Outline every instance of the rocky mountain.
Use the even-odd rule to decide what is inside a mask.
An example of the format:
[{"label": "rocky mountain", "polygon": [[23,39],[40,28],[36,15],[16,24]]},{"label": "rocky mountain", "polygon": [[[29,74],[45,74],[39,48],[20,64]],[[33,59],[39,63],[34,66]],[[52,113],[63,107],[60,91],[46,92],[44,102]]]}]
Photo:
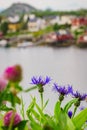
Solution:
[{"label": "rocky mountain", "polygon": [[30,5],[23,3],[16,3],[14,4],[13,4],[8,8],[0,13],[2,14],[0,15],[9,16],[13,16],[17,14],[18,15],[19,15],[32,12],[33,11],[37,11],[37,9]]}]

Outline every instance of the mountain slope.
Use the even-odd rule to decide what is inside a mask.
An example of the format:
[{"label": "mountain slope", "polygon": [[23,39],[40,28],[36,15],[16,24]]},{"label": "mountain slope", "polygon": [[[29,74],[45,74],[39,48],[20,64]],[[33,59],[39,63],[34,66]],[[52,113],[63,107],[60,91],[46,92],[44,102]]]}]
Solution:
[{"label": "mountain slope", "polygon": [[38,10],[37,9],[30,5],[22,3],[14,3],[16,4],[12,4],[12,6],[11,6],[5,10],[1,12],[1,15],[8,16],[13,16],[17,14],[20,15],[24,13],[24,14],[27,13],[34,11]]}]

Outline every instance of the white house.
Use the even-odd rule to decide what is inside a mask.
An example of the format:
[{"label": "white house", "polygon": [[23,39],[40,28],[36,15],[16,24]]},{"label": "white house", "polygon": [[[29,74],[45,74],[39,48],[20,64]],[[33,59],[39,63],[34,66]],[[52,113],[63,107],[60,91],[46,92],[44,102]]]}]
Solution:
[{"label": "white house", "polygon": [[12,16],[8,17],[8,22],[13,23],[15,23],[19,21],[20,19],[21,18],[17,15],[13,16],[12,18]]},{"label": "white house", "polygon": [[60,17],[58,16],[54,16],[54,17],[50,19],[50,24],[54,25],[55,24],[57,23],[58,24],[60,20]]},{"label": "white house", "polygon": [[71,24],[72,18],[72,16],[70,15],[65,15],[61,16],[58,24],[61,24],[59,25],[64,24]]},{"label": "white house", "polygon": [[41,30],[39,29],[44,29],[46,27],[46,23],[44,19],[38,18],[37,18],[32,15],[33,16],[29,17],[28,26],[28,30],[31,32],[35,32]]}]

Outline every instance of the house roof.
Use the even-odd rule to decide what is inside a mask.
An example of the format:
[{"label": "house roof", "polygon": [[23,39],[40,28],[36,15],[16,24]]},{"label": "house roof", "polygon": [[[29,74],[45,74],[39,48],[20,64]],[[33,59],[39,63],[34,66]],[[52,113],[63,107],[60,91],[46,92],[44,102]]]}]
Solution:
[{"label": "house roof", "polygon": [[48,20],[53,19],[54,19],[58,16],[52,15],[54,16],[44,16],[43,19],[50,19]]},{"label": "house roof", "polygon": [[29,19],[29,22],[36,22],[37,20],[37,18],[33,18],[35,19]]},{"label": "house roof", "polygon": [[12,17],[8,17],[8,21],[11,23],[15,23],[19,22],[20,19],[18,15]]}]

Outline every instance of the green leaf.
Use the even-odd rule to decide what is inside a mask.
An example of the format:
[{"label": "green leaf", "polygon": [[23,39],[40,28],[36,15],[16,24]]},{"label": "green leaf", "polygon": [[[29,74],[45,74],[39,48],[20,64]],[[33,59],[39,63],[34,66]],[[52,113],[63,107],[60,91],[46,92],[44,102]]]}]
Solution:
[{"label": "green leaf", "polygon": [[6,111],[13,110],[13,108],[10,108],[3,104],[0,106],[0,111]]},{"label": "green leaf", "polygon": [[29,117],[30,123],[30,127],[31,125],[32,130],[42,130],[42,128],[40,124],[33,118],[34,117],[30,115]]},{"label": "green leaf", "polygon": [[23,87],[18,84],[16,84],[15,87],[17,90],[22,91],[23,89],[21,88]]},{"label": "green leaf", "polygon": [[32,101],[29,106],[26,112],[29,119],[30,114],[32,111],[35,105],[35,100],[37,99],[33,98]]},{"label": "green leaf", "polygon": [[72,121],[68,116],[62,109],[59,115],[57,127],[58,130],[76,130],[74,125]]},{"label": "green leaf", "polygon": [[41,118],[39,114],[33,109],[32,112],[33,117],[34,116],[36,120],[40,121]]},{"label": "green leaf", "polygon": [[52,129],[51,128],[53,129],[51,130],[57,130],[53,128],[56,128],[56,125],[53,117],[51,117],[47,114],[45,114],[46,120],[47,120],[43,126],[46,128]]},{"label": "green leaf", "polygon": [[1,130],[8,130],[8,127],[4,126],[3,125],[0,129]]},{"label": "green leaf", "polygon": [[43,111],[47,105],[49,101],[49,98],[45,103],[43,107]]},{"label": "green leaf", "polygon": [[16,103],[20,104],[21,102],[20,98],[14,95],[13,93],[9,92],[10,93],[6,93],[3,100],[11,102],[14,107],[15,104]]},{"label": "green leaf", "polygon": [[79,113],[79,114],[72,119],[75,126],[77,130],[80,130],[86,121],[87,119],[87,108],[83,110]]},{"label": "green leaf", "polygon": [[14,96],[15,103],[21,104],[21,100],[20,99],[18,96]]},{"label": "green leaf", "polygon": [[28,121],[26,120],[22,121],[17,125],[18,130],[25,130],[26,124]]},{"label": "green leaf", "polygon": [[3,130],[1,126],[3,126],[3,116],[0,112],[0,130]]},{"label": "green leaf", "polygon": [[77,102],[78,99],[74,99],[70,101],[65,105],[64,110],[66,113],[67,113],[69,109],[73,104]]},{"label": "green leaf", "polygon": [[67,130],[67,118],[65,113],[62,109],[60,113],[58,116],[58,125],[59,123],[58,127],[61,128],[58,130]]},{"label": "green leaf", "polygon": [[41,126],[38,124],[33,124],[31,121],[31,126],[32,130],[43,130]]},{"label": "green leaf", "polygon": [[43,112],[43,111],[35,101],[35,105],[37,109],[43,120],[46,120],[45,116]]},{"label": "green leaf", "polygon": [[38,88],[37,87],[37,86],[34,86],[29,88],[23,91],[27,92],[31,91]]},{"label": "green leaf", "polygon": [[57,102],[54,109],[54,115],[57,121],[58,121],[59,116],[61,111],[60,104],[61,104],[60,101],[57,101]]},{"label": "green leaf", "polygon": [[22,96],[21,97],[21,110],[20,111],[23,119],[25,119],[25,115],[24,104]]},{"label": "green leaf", "polygon": [[66,113],[67,119],[67,130],[76,130],[76,128],[72,121],[67,115]]}]

